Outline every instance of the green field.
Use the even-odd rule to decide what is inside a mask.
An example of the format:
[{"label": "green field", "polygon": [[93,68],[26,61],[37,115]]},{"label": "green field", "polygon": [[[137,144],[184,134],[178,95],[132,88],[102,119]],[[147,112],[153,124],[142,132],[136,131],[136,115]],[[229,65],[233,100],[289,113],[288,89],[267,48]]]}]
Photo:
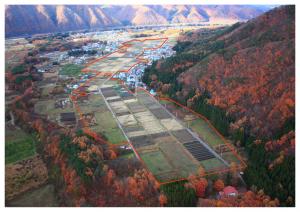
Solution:
[{"label": "green field", "polygon": [[97,125],[90,128],[95,131],[104,134],[110,143],[114,144],[118,144],[123,142],[127,140],[126,139],[119,128],[117,124],[110,111],[108,110],[104,112],[95,112],[95,116],[97,123]]},{"label": "green field", "polygon": [[78,76],[81,72],[81,71],[83,68],[83,66],[74,64],[67,64],[63,66],[59,73],[61,75],[76,76]]},{"label": "green field", "polygon": [[131,152],[124,154],[123,154],[118,157],[123,158],[127,158],[128,159],[136,157],[135,156],[134,152],[132,150]]},{"label": "green field", "polygon": [[154,151],[150,152],[142,153],[141,156],[142,159],[152,173],[155,175],[159,173],[168,172],[173,170],[172,166],[169,164],[163,154],[159,151]]},{"label": "green field", "polygon": [[229,164],[233,162],[234,162],[238,165],[242,163],[241,162],[232,152],[227,152],[222,154],[222,158],[228,162]]},{"label": "green field", "polygon": [[13,130],[6,130],[5,141],[5,164],[8,164],[16,162],[20,160],[22,160],[32,156],[36,154],[35,143],[34,144],[35,140],[34,137],[28,134],[21,130],[17,129]]},{"label": "green field", "polygon": [[213,147],[220,144],[224,144],[224,143],[220,137],[220,136],[217,135],[208,124],[207,122],[200,118],[196,118],[198,119],[189,122],[189,127],[201,137],[209,146]]},{"label": "green field", "polygon": [[227,168],[223,162],[216,158],[212,158],[212,159],[205,160],[200,162],[203,168],[207,171],[213,170],[216,169],[220,170],[223,169]]}]

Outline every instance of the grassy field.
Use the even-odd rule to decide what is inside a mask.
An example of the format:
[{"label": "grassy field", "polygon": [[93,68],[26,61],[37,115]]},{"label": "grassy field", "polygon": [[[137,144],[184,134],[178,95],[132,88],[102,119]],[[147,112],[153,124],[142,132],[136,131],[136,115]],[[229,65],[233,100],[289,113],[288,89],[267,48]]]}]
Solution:
[{"label": "grassy field", "polygon": [[215,169],[221,169],[219,170],[227,168],[223,162],[216,158],[212,158],[212,159],[205,160],[200,162],[203,168],[207,171]]},{"label": "grassy field", "polygon": [[207,122],[200,118],[197,119],[192,121],[190,121],[189,126],[194,132],[198,133],[203,140],[209,145],[212,147],[213,147],[220,144],[224,144],[224,143],[220,137],[214,132],[208,124]]},{"label": "grassy field", "polygon": [[79,65],[73,64],[67,64],[63,66],[59,73],[61,75],[76,76],[78,76],[81,72],[81,71],[83,68],[84,67]]},{"label": "grassy field", "polygon": [[51,92],[56,85],[54,84],[49,84],[48,86],[44,86],[42,89],[41,94],[43,97],[46,96],[51,95]]},{"label": "grassy field", "polygon": [[118,144],[123,142],[127,140],[126,139],[119,128],[110,111],[108,110],[104,112],[97,112],[95,113],[95,117],[97,121],[97,125],[92,127],[92,130],[94,130],[97,132],[104,134],[110,143],[114,144]]},{"label": "grassy field", "polygon": [[231,152],[227,152],[222,154],[222,158],[228,162],[229,164],[233,162],[237,164],[238,165],[242,164],[241,163],[241,161],[236,157],[238,156],[236,156]]},{"label": "grassy field", "polygon": [[6,206],[15,207],[57,207],[59,206],[58,201],[56,198],[54,190],[54,186],[50,184],[47,184],[31,191],[27,192],[16,198],[6,203]]},{"label": "grassy field", "polygon": [[36,154],[34,139],[34,137],[28,134],[21,130],[17,129],[13,130],[6,130],[5,141],[5,164],[8,164],[16,162],[32,156]]},{"label": "grassy field", "polygon": [[136,157],[135,156],[135,155],[133,151],[128,153],[127,153],[120,156],[118,157],[123,158],[127,158],[128,159]]},{"label": "grassy field", "polygon": [[182,145],[177,142],[163,142],[159,144],[159,146],[164,153],[168,159],[178,171],[181,177],[188,177],[190,173],[196,173],[199,167],[199,163],[195,161],[192,160],[185,152]]},{"label": "grassy field", "polygon": [[168,162],[164,156],[160,151],[152,151],[154,152],[150,152],[142,153],[141,156],[142,159],[149,169],[154,175],[160,173],[171,171],[172,171],[173,168],[172,167]]},{"label": "grassy field", "polygon": [[68,107],[70,106],[63,108],[55,108],[55,101],[54,99],[51,99],[47,100],[39,101],[35,104],[34,108],[34,111],[39,114],[44,114],[49,116],[50,120],[55,120],[60,117],[60,113],[70,112],[74,112],[75,111],[73,107]]}]

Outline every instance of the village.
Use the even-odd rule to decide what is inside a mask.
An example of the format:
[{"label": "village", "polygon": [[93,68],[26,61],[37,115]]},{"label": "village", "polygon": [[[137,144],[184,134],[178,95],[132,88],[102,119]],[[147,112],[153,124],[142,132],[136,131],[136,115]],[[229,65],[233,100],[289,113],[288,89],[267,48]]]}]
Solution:
[{"label": "village", "polygon": [[[202,141],[198,136],[198,124],[195,128],[192,123],[200,123],[207,128],[207,124],[183,108],[178,110],[175,106],[163,100],[158,102],[141,89],[148,89],[142,80],[145,69],[156,61],[173,56],[177,52],[173,49],[178,35],[183,29],[174,28],[166,30],[143,30],[139,29],[128,32],[120,30],[97,32],[60,34],[50,37],[45,36],[22,39],[17,42],[8,42],[8,48],[20,48],[28,54],[26,61],[31,65],[26,64],[32,71],[31,75],[38,79],[34,84],[40,95],[32,100],[34,113],[64,128],[76,131],[83,131],[90,136],[100,135],[106,142],[103,146],[113,146],[115,156],[107,156],[119,159],[109,164],[119,163],[123,160],[128,160],[135,164],[140,160],[151,171],[157,181],[163,184],[179,178],[187,178],[190,173],[196,173],[200,166],[208,172],[217,169],[226,169],[231,162],[241,163],[214,133],[210,132],[210,137],[214,137],[213,141],[208,140]],[[17,89],[9,93],[12,84],[8,82],[6,100],[7,104],[12,102],[18,96]],[[219,195],[238,195],[237,188],[228,186]],[[150,88],[150,95],[155,96],[156,92]],[[17,77],[24,77],[21,72]],[[222,158],[217,154],[222,153]],[[220,143],[215,145],[216,140]],[[38,53],[35,49],[39,49]]]}]

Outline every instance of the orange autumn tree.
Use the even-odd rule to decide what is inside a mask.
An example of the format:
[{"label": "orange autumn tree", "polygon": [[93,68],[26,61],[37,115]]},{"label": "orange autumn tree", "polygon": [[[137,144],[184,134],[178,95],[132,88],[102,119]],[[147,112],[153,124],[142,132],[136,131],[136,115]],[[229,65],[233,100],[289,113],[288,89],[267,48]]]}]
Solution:
[{"label": "orange autumn tree", "polygon": [[200,178],[195,188],[196,188],[196,195],[199,197],[203,197],[205,196],[205,192],[208,185],[208,183],[206,179],[204,178]]},{"label": "orange autumn tree", "polygon": [[206,179],[205,178],[193,175],[190,175],[188,178],[188,183],[187,183],[184,185],[188,188],[191,188],[195,190],[197,197],[199,197],[203,198],[205,195],[206,189],[208,185],[208,183]]},{"label": "orange autumn tree", "polygon": [[256,193],[251,191],[249,191],[245,192],[245,193],[235,197],[231,196],[231,197],[224,196],[216,200],[217,199],[203,199],[200,201],[198,206],[203,207],[278,207],[279,203],[278,199],[272,199],[267,195],[264,194],[263,190],[261,190]]},{"label": "orange autumn tree", "polygon": [[219,179],[215,181],[214,184],[214,189],[219,192],[220,190],[221,192],[224,188],[224,182],[220,179]]},{"label": "orange autumn tree", "polygon": [[128,195],[130,195],[136,199],[140,201],[144,201],[147,196],[151,196],[153,194],[157,192],[157,182],[151,173],[149,172],[145,169],[141,169],[139,170],[135,170],[134,174],[132,177],[128,177],[126,181],[128,181],[124,184],[127,185],[127,189]]},{"label": "orange autumn tree", "polygon": [[159,199],[160,206],[163,206],[167,204],[167,198],[164,194],[160,194]]}]

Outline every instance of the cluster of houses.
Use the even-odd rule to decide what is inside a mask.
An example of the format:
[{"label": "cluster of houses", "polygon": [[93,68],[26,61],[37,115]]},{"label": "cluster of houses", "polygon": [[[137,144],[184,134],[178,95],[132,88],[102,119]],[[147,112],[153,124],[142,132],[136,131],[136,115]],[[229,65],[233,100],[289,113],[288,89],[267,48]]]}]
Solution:
[{"label": "cluster of houses", "polygon": [[149,60],[148,65],[151,65],[153,62],[154,61],[158,60],[162,58],[166,58],[171,56],[177,52],[175,51],[174,51],[170,45],[166,44],[162,46],[162,47],[155,50],[148,50],[144,51],[143,57]]},{"label": "cluster of houses", "polygon": [[175,52],[170,45],[166,44],[163,47],[156,50],[148,50],[144,51],[143,57],[147,59],[148,63],[147,64],[141,63],[134,67],[128,72],[122,72],[115,75],[114,77],[123,80],[128,87],[130,88],[134,88],[135,86],[144,87],[145,87],[144,83],[142,82],[142,78],[144,71],[147,66],[152,64],[153,62],[162,58],[166,58],[171,56],[176,53]]},{"label": "cluster of houses", "polygon": [[79,79],[67,84],[66,87],[69,90],[73,90],[78,88],[82,85],[89,79],[94,77],[95,75],[95,73],[87,73],[79,76],[81,77]]}]

